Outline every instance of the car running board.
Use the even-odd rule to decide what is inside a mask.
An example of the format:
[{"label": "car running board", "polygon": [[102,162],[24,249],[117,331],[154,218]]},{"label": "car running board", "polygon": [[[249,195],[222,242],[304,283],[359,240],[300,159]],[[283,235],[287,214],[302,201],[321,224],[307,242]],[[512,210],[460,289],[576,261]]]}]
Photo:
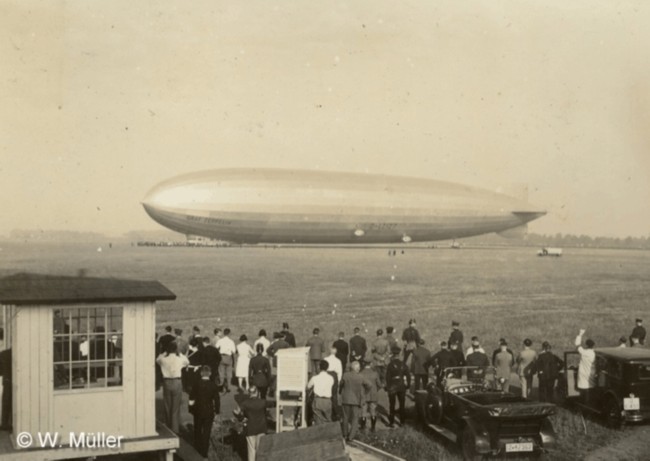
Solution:
[{"label": "car running board", "polygon": [[432,424],[428,424],[428,427],[442,435],[451,441],[455,443],[457,442],[457,435],[453,432],[446,428],[438,425]]}]

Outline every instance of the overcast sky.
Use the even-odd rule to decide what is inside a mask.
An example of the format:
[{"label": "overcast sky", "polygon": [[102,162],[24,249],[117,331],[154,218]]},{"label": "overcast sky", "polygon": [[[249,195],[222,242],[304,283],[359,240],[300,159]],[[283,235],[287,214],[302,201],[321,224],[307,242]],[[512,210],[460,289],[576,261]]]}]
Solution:
[{"label": "overcast sky", "polygon": [[0,2],[0,128],[0,235],[15,228],[83,230],[118,234],[135,229],[159,229],[139,205],[147,190],[163,179],[190,171],[231,167],[282,167],[395,174],[440,179],[493,189],[512,184],[528,184],[530,202],[546,208],[550,214],[530,225],[533,232],[624,236],[650,235],[650,2],[598,0],[510,1],[269,1],[34,1]]}]

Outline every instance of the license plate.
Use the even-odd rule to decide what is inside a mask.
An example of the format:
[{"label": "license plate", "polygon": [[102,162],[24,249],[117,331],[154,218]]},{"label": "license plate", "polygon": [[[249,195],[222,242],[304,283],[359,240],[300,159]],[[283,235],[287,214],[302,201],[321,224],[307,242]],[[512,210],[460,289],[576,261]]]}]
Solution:
[{"label": "license plate", "polygon": [[624,398],[624,410],[639,410],[640,408],[640,402],[639,398]]},{"label": "license plate", "polygon": [[506,453],[521,452],[532,452],[533,450],[533,443],[531,442],[527,442],[523,443],[506,443]]}]

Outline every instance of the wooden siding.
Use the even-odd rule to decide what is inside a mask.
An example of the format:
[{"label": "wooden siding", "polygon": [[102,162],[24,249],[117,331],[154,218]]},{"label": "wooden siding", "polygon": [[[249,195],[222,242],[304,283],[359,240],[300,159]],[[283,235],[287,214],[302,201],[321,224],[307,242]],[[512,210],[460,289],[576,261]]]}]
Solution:
[{"label": "wooden siding", "polygon": [[[11,320],[14,376],[13,383],[14,400],[13,419],[14,433],[29,432],[36,437],[38,432],[59,431],[62,436],[70,432],[100,432],[132,438],[156,436],[155,403],[155,304],[150,302],[123,303],[123,386],[118,388],[94,389],[55,393],[53,389],[53,306],[10,307],[9,311]],[[115,302],[108,305],[84,305],[83,307],[101,307],[121,305]],[[68,306],[55,306],[62,309]]]}]

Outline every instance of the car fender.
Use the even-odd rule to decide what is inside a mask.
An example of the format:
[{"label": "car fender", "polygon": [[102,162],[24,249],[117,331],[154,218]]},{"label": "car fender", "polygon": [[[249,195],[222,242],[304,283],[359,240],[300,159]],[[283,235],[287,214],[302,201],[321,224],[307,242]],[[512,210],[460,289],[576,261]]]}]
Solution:
[{"label": "car fender", "polygon": [[483,454],[487,454],[491,452],[491,449],[489,433],[483,423],[477,421],[470,416],[464,416],[463,419],[466,425],[472,432],[474,436],[475,440],[475,449],[477,453]]},{"label": "car fender", "polygon": [[549,418],[545,418],[542,422],[540,430],[540,437],[542,446],[545,450],[551,448],[555,448],[557,443],[556,434],[551,421]]}]

